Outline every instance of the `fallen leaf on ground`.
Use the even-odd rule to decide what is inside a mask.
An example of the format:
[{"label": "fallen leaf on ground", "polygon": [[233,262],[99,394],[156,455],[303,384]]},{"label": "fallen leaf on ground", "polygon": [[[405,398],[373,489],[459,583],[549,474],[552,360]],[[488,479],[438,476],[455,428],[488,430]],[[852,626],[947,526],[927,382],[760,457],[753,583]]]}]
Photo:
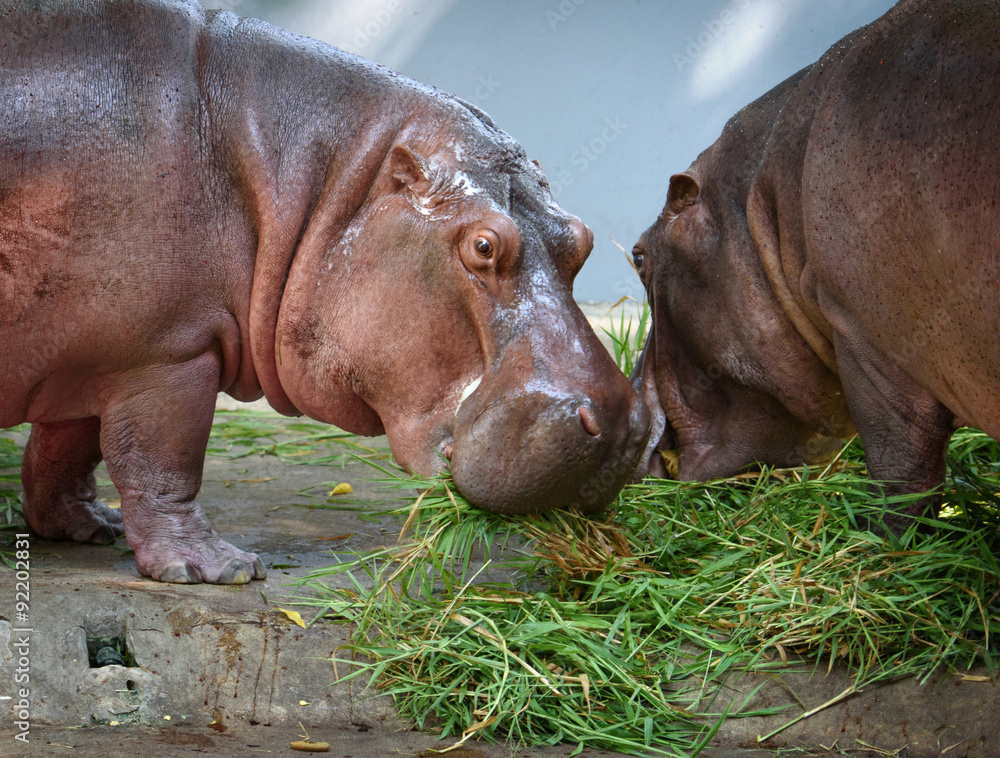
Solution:
[{"label": "fallen leaf on ground", "polygon": [[975,675],[964,674],[960,674],[960,676],[963,681],[978,682],[988,682],[992,681],[989,676]]},{"label": "fallen leaf on ground", "polygon": [[303,740],[290,742],[291,747],[296,750],[310,752],[326,752],[330,750],[330,746],[329,743],[323,742],[315,742]]},{"label": "fallen leaf on ground", "polygon": [[297,611],[288,610],[281,608],[276,608],[275,610],[285,615],[290,620],[301,627],[306,629],[306,625],[301,616]]}]

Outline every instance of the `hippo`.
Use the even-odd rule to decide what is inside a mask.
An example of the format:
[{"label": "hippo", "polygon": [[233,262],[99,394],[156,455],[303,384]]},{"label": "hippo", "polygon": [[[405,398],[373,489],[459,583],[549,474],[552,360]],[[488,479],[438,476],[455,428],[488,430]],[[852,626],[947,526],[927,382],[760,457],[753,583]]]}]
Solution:
[{"label": "hippo", "polygon": [[[719,139],[684,172],[671,177],[664,209],[633,249],[633,258],[649,297],[653,327],[632,380],[653,412],[653,431],[637,475],[667,475],[658,450],[676,450],[677,475],[686,481],[728,476],[755,462],[785,467],[823,458],[856,432],[864,444],[869,475],[890,495],[925,492],[944,481],[946,447],[955,425],[973,425],[1000,439],[1000,128],[994,115],[1000,98],[1000,5],[983,0],[904,0],[879,19],[838,42],[824,56],[743,109],[727,123]],[[898,535],[917,516],[936,516],[937,498],[927,497],[891,510],[883,525]]]},{"label": "hippo", "polygon": [[[260,559],[227,543],[212,529],[197,499],[217,393],[248,402],[262,396],[281,414],[309,416],[361,435],[387,435],[394,458],[407,470],[428,475],[449,466],[459,493],[486,510],[509,514],[560,507],[603,508],[627,481],[645,447],[650,413],[572,301],[572,283],[593,245],[589,228],[556,205],[540,167],[484,113],[466,102],[345,52],[265,24],[179,0],[8,0],[0,6],[0,345],[0,427],[32,423],[23,463],[24,517],[40,537],[102,543],[125,533],[140,574],[162,582],[238,584],[266,576]],[[97,499],[93,469],[102,458],[121,497],[120,515]]]}]

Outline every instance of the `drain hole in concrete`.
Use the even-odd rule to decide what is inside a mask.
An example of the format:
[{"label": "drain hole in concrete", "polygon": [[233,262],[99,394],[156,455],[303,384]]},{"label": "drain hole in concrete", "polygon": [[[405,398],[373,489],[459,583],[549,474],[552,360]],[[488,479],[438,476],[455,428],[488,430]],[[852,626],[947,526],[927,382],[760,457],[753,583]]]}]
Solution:
[{"label": "drain hole in concrete", "polygon": [[87,644],[89,667],[98,668],[110,665],[116,665],[126,667],[136,667],[134,656],[123,636],[107,637],[93,637],[87,636]]},{"label": "drain hole in concrete", "polygon": [[128,691],[135,691],[137,688],[137,684],[132,680],[127,680],[125,684]]}]

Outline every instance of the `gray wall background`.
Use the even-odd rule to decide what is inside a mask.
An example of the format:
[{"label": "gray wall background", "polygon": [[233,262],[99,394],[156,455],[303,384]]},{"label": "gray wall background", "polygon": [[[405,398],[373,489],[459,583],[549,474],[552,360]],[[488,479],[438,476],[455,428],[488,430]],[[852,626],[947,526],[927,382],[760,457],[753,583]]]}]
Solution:
[{"label": "gray wall background", "polygon": [[529,155],[541,161],[560,205],[581,217],[595,231],[595,249],[576,281],[574,293],[580,301],[617,300],[623,296],[642,297],[642,287],[614,240],[628,250],[657,216],[663,204],[670,175],[683,170],[716,139],[727,119],[749,102],[818,57],[845,34],[877,18],[893,4],[890,0],[711,0],[698,3],[672,0],[207,0],[206,5],[262,19],[366,57],[476,103],[524,145]]}]

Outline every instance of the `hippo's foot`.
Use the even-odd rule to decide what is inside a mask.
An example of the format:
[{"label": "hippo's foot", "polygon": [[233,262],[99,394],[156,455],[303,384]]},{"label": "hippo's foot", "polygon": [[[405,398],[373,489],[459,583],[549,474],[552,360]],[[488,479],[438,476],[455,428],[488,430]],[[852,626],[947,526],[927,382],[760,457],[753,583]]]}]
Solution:
[{"label": "hippo's foot", "polygon": [[114,510],[95,498],[83,499],[65,495],[45,507],[35,504],[29,499],[25,502],[24,515],[28,526],[41,537],[51,540],[69,540],[86,543],[105,544],[112,542],[124,533],[122,516],[119,510]]},{"label": "hippo's foot", "polygon": [[177,543],[154,542],[136,550],[136,564],[140,574],[162,582],[188,584],[204,583],[219,584],[245,584],[254,579],[265,579],[268,573],[258,555],[242,551],[222,539],[213,531],[206,539],[194,540],[187,538]]}]

